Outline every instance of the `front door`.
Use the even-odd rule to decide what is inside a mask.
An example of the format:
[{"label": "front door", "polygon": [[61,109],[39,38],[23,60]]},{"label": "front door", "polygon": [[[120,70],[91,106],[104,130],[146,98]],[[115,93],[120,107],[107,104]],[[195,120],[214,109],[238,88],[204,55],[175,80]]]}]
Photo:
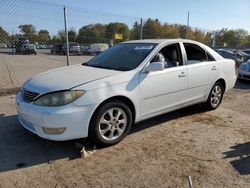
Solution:
[{"label": "front door", "polygon": [[166,65],[165,69],[160,71],[146,73],[142,72],[139,77],[140,87],[141,115],[145,117],[162,112],[180,105],[186,101],[186,93],[188,86],[188,79],[187,68],[186,66],[182,66],[183,62],[182,54],[180,48],[179,43],[168,45],[161,49],[158,53],[160,53],[165,57]]}]

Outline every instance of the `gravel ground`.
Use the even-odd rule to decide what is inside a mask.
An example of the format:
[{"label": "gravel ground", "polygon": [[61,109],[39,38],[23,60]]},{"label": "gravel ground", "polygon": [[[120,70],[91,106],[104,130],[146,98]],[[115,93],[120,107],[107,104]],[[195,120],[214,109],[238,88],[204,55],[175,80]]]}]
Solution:
[{"label": "gravel ground", "polygon": [[0,98],[0,188],[11,187],[188,187],[188,176],[192,177],[194,187],[250,187],[250,107],[250,83],[238,83],[235,88],[226,94],[221,105],[217,110],[207,112],[203,110],[201,105],[194,106],[160,116],[137,124],[133,127],[130,135],[117,145],[106,148],[99,148],[89,157],[81,158],[79,148],[74,146],[76,142],[83,142],[78,140],[63,142],[54,142],[41,139],[23,129],[18,122],[15,109],[14,95],[1,97]]}]

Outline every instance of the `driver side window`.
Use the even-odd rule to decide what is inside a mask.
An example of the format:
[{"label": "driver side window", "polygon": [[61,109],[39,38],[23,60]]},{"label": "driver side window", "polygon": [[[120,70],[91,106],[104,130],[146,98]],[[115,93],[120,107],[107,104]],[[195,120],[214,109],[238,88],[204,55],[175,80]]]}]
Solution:
[{"label": "driver side window", "polygon": [[164,47],[160,50],[152,60],[151,63],[154,62],[159,62],[159,61],[164,63],[164,68],[170,68],[179,66],[183,65],[181,51],[179,43],[174,43],[176,44],[171,44]]}]

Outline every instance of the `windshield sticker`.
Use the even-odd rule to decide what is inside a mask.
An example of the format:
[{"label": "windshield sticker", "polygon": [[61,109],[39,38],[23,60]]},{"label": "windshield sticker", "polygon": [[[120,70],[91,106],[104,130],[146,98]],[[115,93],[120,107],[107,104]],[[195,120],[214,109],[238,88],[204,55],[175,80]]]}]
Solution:
[{"label": "windshield sticker", "polygon": [[134,50],[151,50],[153,47],[154,46],[136,46]]}]

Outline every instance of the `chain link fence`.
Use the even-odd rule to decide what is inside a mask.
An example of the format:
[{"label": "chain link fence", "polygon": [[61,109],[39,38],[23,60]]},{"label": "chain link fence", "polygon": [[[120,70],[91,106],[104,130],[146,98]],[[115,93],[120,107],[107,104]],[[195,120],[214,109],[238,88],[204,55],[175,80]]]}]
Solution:
[{"label": "chain link fence", "polygon": [[0,94],[20,87],[24,81],[34,75],[51,69],[85,62],[112,46],[124,41],[137,39],[160,38],[185,38],[186,34],[190,38],[202,42],[211,46],[213,39],[213,31],[196,28],[188,28],[184,25],[163,23],[156,19],[147,19],[125,16],[73,7],[64,7],[60,5],[43,1],[29,0],[2,0],[0,3],[0,80]]},{"label": "chain link fence", "polygon": [[[125,41],[130,39],[130,30],[134,23],[140,23],[141,19],[128,16],[124,16],[113,14],[76,8],[64,7],[60,5],[41,1],[29,0],[3,0],[0,4],[0,81],[0,94],[20,87],[24,81],[32,76],[45,71],[68,65],[79,64],[87,61],[95,55],[120,42]],[[68,46],[69,57],[67,61],[67,47]],[[66,34],[68,34],[68,44],[67,46]],[[65,22],[66,21],[67,26],[65,29]],[[66,28],[69,32],[64,32]]]}]

